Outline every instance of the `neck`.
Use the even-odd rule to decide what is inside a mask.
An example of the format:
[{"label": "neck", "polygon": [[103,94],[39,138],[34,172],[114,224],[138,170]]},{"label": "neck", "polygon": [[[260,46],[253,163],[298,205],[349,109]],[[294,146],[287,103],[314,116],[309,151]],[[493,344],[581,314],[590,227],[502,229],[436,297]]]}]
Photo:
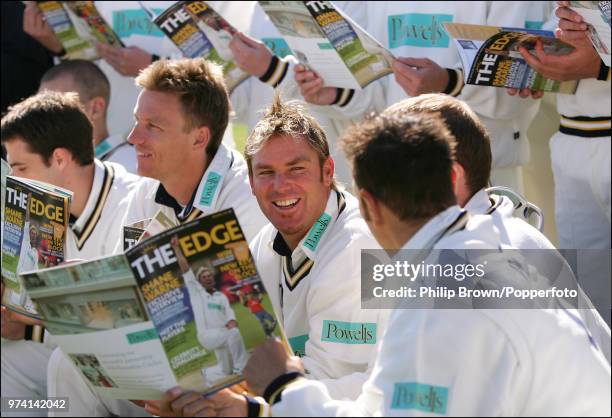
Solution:
[{"label": "neck", "polygon": [[91,164],[86,166],[78,166],[76,165],[70,169],[71,173],[66,173],[66,177],[68,180],[63,187],[73,192],[73,197],[70,208],[70,213],[78,218],[83,213],[91,192],[93,184],[95,169],[95,164]]},{"label": "neck", "polygon": [[200,183],[209,164],[208,155],[204,152],[204,158],[200,157],[191,163],[183,164],[180,171],[174,172],[171,178],[161,181],[166,190],[180,205],[184,206],[188,204],[190,199]]},{"label": "neck", "polygon": [[108,138],[109,135],[106,123],[94,123],[93,136],[94,143],[94,147],[100,144],[104,139]]}]

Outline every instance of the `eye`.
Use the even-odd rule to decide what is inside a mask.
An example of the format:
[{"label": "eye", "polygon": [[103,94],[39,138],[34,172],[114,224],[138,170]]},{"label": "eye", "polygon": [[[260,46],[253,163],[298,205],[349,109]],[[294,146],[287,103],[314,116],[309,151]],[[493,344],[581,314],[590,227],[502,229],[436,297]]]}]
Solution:
[{"label": "eye", "polygon": [[306,167],[300,166],[294,166],[289,169],[293,172],[300,172],[306,169],[304,168]]},{"label": "eye", "polygon": [[268,176],[273,174],[273,171],[271,170],[260,170],[262,171],[258,171],[257,174],[259,176]]}]

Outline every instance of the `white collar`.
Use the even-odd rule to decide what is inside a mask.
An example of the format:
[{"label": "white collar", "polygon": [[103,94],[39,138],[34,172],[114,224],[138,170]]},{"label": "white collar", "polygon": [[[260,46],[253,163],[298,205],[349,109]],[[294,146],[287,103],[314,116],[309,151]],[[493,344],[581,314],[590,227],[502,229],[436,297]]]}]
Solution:
[{"label": "white collar", "polygon": [[430,250],[454,222],[458,220],[462,213],[465,213],[459,206],[455,205],[440,213],[431,219],[423,226],[418,230],[416,234],[405,243],[402,249],[423,250]]},{"label": "white collar", "polygon": [[478,214],[486,214],[492,204],[488,194],[485,189],[481,189],[475,194],[472,197],[465,205],[464,209],[471,213]]},{"label": "white collar", "polygon": [[222,144],[221,144],[205,172],[200,182],[196,191],[193,203],[193,207],[199,209],[205,215],[217,211],[217,203],[223,184],[227,181],[228,173],[234,161],[234,157],[231,150]]},{"label": "white collar", "polygon": [[111,190],[114,177],[114,170],[111,165],[105,164],[95,158],[94,163],[94,177],[91,190],[84,209],[82,213],[75,221],[71,228],[75,235],[76,239],[77,248],[81,249],[85,242],[89,237],[95,228],[99,220],[109,194]]},{"label": "white collar", "polygon": [[125,138],[121,135],[117,134],[108,137],[101,141],[95,148],[95,157],[99,159],[104,160],[106,156],[112,152],[117,148],[121,146],[126,143]]}]

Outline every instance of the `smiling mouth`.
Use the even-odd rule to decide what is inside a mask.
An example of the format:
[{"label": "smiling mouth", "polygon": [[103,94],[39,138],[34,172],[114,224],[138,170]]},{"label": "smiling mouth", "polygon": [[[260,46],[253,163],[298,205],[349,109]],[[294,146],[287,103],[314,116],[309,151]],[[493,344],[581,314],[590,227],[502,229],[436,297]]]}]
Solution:
[{"label": "smiling mouth", "polygon": [[301,199],[288,199],[286,200],[280,200],[274,201],[272,202],[274,206],[281,209],[285,209],[295,207]]},{"label": "smiling mouth", "polygon": [[150,153],[142,152],[138,152],[136,153],[138,158],[148,158],[152,156],[152,154]]}]

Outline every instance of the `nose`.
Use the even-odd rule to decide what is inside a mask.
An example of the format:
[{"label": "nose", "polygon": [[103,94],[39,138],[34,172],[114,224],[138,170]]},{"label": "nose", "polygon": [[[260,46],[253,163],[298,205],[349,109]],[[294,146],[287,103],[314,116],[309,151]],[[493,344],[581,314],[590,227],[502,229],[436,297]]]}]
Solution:
[{"label": "nose", "polygon": [[291,185],[289,180],[287,176],[282,173],[277,173],[275,176],[273,185],[275,193],[276,192],[282,192],[280,193],[287,191],[291,188]]},{"label": "nose", "polygon": [[130,144],[135,145],[141,144],[144,142],[144,138],[140,133],[140,129],[139,129],[137,124],[136,123],[130,132],[127,138],[127,140]]}]

